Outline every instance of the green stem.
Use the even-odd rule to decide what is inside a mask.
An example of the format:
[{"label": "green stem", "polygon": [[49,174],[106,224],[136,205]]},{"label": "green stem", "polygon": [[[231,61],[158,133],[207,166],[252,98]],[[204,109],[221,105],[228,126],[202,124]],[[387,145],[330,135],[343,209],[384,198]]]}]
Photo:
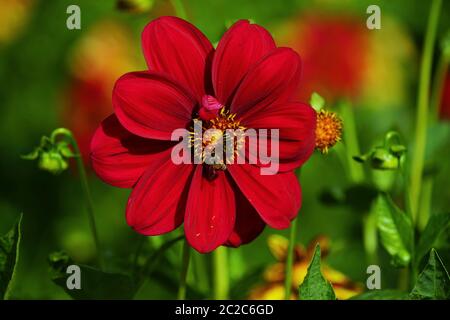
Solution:
[{"label": "green stem", "polygon": [[349,172],[350,178],[353,183],[362,183],[364,180],[364,172],[362,166],[354,161],[352,157],[360,154],[360,152],[353,110],[348,101],[344,101],[340,103],[340,109],[344,127],[343,134],[345,146],[347,165]]},{"label": "green stem", "polygon": [[171,3],[174,9],[177,16],[182,19],[187,20],[187,15],[183,4],[181,0],[171,0]]},{"label": "green stem", "polygon": [[292,289],[292,279],[294,260],[294,255],[296,239],[297,231],[297,219],[294,219],[291,223],[289,241],[288,249],[287,254],[285,275],[284,289],[285,297],[284,295],[285,300],[290,300]]},{"label": "green stem", "polygon": [[378,260],[377,249],[378,245],[377,224],[377,218],[375,212],[369,212],[364,216],[363,221],[363,242],[366,255],[369,264],[378,264]]},{"label": "green stem", "polygon": [[429,219],[431,207],[432,200],[433,182],[434,178],[430,176],[423,179],[422,190],[420,201],[419,210],[420,214],[418,216],[417,222],[417,226],[419,231],[423,231]]},{"label": "green stem", "polygon": [[103,260],[101,248],[97,230],[95,216],[93,207],[93,203],[86,173],[82,156],[79,149],[77,142],[71,131],[65,128],[58,128],[52,132],[51,139],[54,142],[57,136],[61,135],[68,139],[71,145],[76,156],[75,157],[79,174],[82,189],[85,199],[91,231],[94,241],[96,249],[97,256],[97,260],[100,268],[102,269],[104,265]]},{"label": "green stem", "polygon": [[206,293],[209,292],[210,288],[209,283],[209,279],[204,275],[208,275],[208,272],[207,267],[205,264],[205,258],[207,258],[207,256],[200,254],[194,253],[192,257],[192,266],[194,278],[194,282],[196,283],[199,290]]},{"label": "green stem", "polygon": [[214,299],[219,300],[223,300],[228,299],[229,284],[228,277],[228,260],[226,247],[218,247],[213,253],[214,282],[213,283]]},{"label": "green stem", "polygon": [[410,272],[410,268],[408,267],[406,267],[399,270],[398,281],[398,289],[401,291],[407,291],[409,290]]},{"label": "green stem", "polygon": [[190,257],[190,247],[187,241],[188,240],[185,240],[183,245],[182,254],[182,266],[181,270],[179,287],[178,292],[178,300],[185,300],[186,296],[187,275],[188,273]]},{"label": "green stem", "polygon": [[[344,126],[343,133],[344,143],[341,158],[345,156],[350,180],[353,184],[360,184],[364,182],[365,178],[365,174],[362,166],[354,161],[353,156],[360,154],[359,142],[358,139],[354,113],[350,102],[346,101],[340,101],[339,108],[343,121]],[[362,229],[364,247],[367,259],[372,263],[374,263],[378,260],[377,251],[377,247],[378,243],[377,234],[376,218],[372,213],[367,213],[363,220],[363,231]]]},{"label": "green stem", "polygon": [[416,130],[414,151],[412,159],[410,178],[410,197],[412,216],[414,223],[417,223],[417,219],[420,197],[423,171],[425,159],[426,141],[429,111],[429,97],[431,74],[433,53],[437,30],[438,21],[442,3],[442,0],[433,0],[431,6],[425,39],[425,45],[421,61],[416,118]]}]

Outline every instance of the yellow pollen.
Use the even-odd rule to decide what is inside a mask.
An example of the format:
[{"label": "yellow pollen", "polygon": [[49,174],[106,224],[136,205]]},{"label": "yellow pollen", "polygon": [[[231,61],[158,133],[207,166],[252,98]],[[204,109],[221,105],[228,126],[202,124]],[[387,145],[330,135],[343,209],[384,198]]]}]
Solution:
[{"label": "yellow pollen", "polygon": [[321,109],[317,114],[316,130],[315,133],[316,134],[315,147],[323,154],[328,153],[328,149],[332,147],[341,140],[343,125],[342,120],[338,117],[336,113],[328,111]]}]

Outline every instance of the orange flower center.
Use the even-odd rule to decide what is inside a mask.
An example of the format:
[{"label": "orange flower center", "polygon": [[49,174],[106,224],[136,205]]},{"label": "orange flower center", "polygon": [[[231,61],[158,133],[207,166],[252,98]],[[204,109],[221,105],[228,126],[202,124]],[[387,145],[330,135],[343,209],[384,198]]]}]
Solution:
[{"label": "orange flower center", "polygon": [[317,114],[317,121],[315,134],[316,134],[315,146],[321,153],[326,154],[329,148],[333,147],[336,143],[340,141],[342,136],[342,129],[343,127],[342,120],[333,112],[326,111],[322,109]]}]

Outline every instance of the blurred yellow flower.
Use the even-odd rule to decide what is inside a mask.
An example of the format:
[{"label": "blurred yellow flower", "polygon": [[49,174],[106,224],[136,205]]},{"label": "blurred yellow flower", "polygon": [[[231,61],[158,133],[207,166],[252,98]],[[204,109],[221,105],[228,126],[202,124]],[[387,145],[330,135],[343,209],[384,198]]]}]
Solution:
[{"label": "blurred yellow flower", "polygon": [[0,45],[7,43],[14,39],[20,32],[26,24],[28,22],[32,7],[35,1],[33,0],[0,0]]},{"label": "blurred yellow flower", "polygon": [[[288,240],[282,236],[276,235],[271,235],[268,240],[269,249],[278,262],[270,266],[265,270],[264,275],[265,283],[254,288],[251,292],[249,298],[260,300],[277,300],[284,299],[284,293],[285,263],[287,255],[288,245]],[[298,287],[303,281],[306,275],[309,264],[314,252],[315,245],[319,242],[322,252],[322,258],[328,254],[329,248],[328,238],[320,236],[311,241],[306,249],[301,245],[296,245],[295,248],[292,285],[292,292],[291,299],[298,299]],[[342,273],[332,268],[326,264],[322,263],[322,271],[325,278],[331,282],[337,298],[343,300],[348,299],[362,292],[363,289],[361,285],[352,281]]]},{"label": "blurred yellow flower", "polygon": [[72,74],[75,78],[82,80],[86,80],[102,78],[106,85],[111,89],[116,80],[125,72],[139,68],[145,68],[145,62],[139,57],[140,51],[129,48],[136,48],[126,26],[111,20],[103,20],[98,22],[87,31],[79,40],[75,45],[69,57],[69,67]]}]

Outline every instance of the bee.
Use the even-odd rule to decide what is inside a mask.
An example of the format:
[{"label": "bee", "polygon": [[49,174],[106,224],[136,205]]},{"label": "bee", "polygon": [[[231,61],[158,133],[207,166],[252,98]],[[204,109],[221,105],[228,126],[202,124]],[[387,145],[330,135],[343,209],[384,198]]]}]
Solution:
[{"label": "bee", "polygon": [[218,163],[220,164],[215,164],[212,166],[214,170],[221,170],[223,171],[227,169],[227,168],[226,164],[222,163]]}]

